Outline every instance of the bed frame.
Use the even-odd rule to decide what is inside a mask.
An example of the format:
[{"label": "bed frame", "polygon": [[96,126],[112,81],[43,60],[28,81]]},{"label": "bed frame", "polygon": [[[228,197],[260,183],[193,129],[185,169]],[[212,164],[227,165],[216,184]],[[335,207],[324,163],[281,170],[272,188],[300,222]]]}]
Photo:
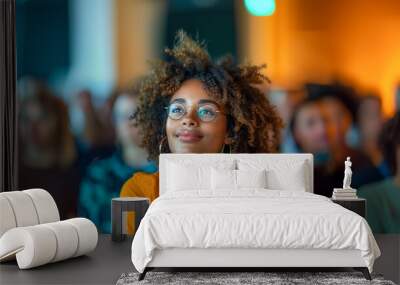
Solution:
[{"label": "bed frame", "polygon": [[197,268],[210,269],[225,268],[234,269],[234,271],[244,271],[258,269],[285,268],[290,272],[290,268],[308,268],[312,269],[317,268],[329,268],[348,267],[362,272],[367,281],[372,279],[359,250],[337,250],[315,249],[240,249],[236,248],[218,249],[213,248],[209,249],[177,248],[170,249],[156,250],[152,260],[145,269],[139,276],[139,280],[143,280],[147,272],[157,268]]},{"label": "bed frame", "polygon": [[[256,269],[260,271],[273,268],[284,268],[290,270],[290,268],[308,268],[311,270],[317,268],[352,268],[363,273],[364,277],[368,280],[372,279],[359,250],[299,249],[268,249],[238,248],[211,248],[207,249],[191,248],[170,248],[168,249],[157,249],[154,253],[153,259],[139,276],[139,280],[143,280],[148,271],[158,268],[178,268],[192,269],[196,268],[211,269],[227,268],[236,271],[247,271]],[[210,161],[222,158],[227,159],[259,157],[267,159],[288,159],[303,160],[307,162],[308,168],[306,175],[309,182],[306,191],[313,193],[313,158],[312,154],[161,154],[159,167],[160,179],[160,196],[167,190],[162,186],[166,185],[166,168],[167,160],[186,159],[203,161],[205,160]]]}]

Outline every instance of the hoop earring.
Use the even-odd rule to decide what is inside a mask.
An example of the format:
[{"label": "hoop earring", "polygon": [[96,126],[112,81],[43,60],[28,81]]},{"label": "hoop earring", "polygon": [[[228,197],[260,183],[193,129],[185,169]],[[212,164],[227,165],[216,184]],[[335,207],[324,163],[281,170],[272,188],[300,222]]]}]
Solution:
[{"label": "hoop earring", "polygon": [[165,135],[161,140],[159,146],[159,153],[162,153],[163,144],[164,142],[167,138]]}]

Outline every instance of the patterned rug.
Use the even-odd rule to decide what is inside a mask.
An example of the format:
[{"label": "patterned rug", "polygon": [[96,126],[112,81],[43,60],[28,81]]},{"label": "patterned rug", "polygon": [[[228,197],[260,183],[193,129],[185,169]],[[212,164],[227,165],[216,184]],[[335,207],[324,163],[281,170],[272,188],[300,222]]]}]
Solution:
[{"label": "patterned rug", "polygon": [[298,284],[336,284],[340,285],[349,284],[385,284],[396,285],[392,281],[384,280],[382,276],[372,274],[373,281],[366,280],[361,272],[155,272],[149,271],[144,280],[138,281],[139,273],[132,273],[122,274],[116,285],[151,284],[155,284],[159,285],[168,284],[176,285],[191,284],[219,284],[223,285],[244,284],[283,284],[287,285]]}]

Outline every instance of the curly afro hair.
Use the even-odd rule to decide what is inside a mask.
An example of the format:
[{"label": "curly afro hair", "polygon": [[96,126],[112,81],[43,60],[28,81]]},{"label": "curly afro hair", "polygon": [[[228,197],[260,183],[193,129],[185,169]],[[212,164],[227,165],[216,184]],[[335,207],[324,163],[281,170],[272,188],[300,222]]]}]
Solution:
[{"label": "curly afro hair", "polygon": [[184,31],[178,31],[174,49],[165,48],[164,52],[167,59],[151,62],[151,71],[147,76],[143,77],[137,87],[139,98],[138,108],[132,118],[142,136],[142,146],[149,152],[149,160],[158,161],[160,143],[166,135],[165,129],[167,117],[165,109],[173,95],[187,79],[198,79],[203,83],[207,93],[227,110],[228,127],[228,134],[233,140],[231,147],[231,153],[268,153],[277,151],[279,143],[280,133],[283,124],[275,109],[270,103],[262,92],[254,86],[270,80],[260,73],[265,65],[258,66],[252,65],[235,65],[231,57],[226,57],[214,63],[205,48],[204,44],[192,39]]}]

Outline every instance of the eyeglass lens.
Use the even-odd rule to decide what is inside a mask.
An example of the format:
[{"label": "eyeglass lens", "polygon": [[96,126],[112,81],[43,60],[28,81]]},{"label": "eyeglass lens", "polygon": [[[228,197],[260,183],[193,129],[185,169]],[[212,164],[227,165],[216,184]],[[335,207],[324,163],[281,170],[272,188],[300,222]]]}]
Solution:
[{"label": "eyeglass lens", "polygon": [[[207,122],[214,120],[216,118],[218,111],[219,113],[218,107],[212,104],[202,104],[204,105],[199,105],[197,108],[197,114],[198,118],[202,121]],[[168,116],[172,119],[177,120],[182,118],[187,112],[187,108],[184,104],[178,103],[172,103],[168,108]]]}]

